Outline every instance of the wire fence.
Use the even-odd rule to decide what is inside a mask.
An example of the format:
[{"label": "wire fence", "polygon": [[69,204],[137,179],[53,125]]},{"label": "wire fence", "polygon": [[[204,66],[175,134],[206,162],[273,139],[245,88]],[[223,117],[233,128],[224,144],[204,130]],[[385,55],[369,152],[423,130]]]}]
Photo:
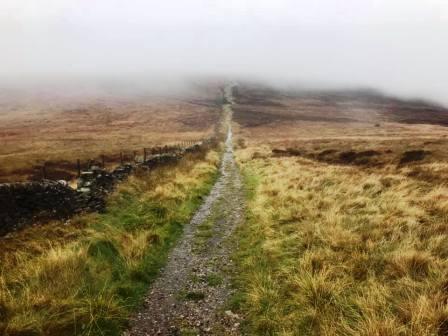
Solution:
[{"label": "wire fence", "polygon": [[148,147],[143,147],[138,150],[129,150],[123,151],[113,154],[101,154],[89,159],[77,159],[73,161],[45,161],[39,166],[32,179],[56,179],[70,180],[79,177],[84,170],[90,170],[93,166],[105,169],[108,167],[113,168],[117,166],[122,166],[126,164],[134,164],[143,163],[156,156],[178,153],[184,151],[190,147],[197,145],[201,145],[212,140],[210,137],[205,139],[180,141],[174,144]]}]

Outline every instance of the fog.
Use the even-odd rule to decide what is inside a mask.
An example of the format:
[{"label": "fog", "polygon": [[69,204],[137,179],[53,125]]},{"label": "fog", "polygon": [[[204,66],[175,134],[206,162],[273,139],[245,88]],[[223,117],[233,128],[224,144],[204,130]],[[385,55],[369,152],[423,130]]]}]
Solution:
[{"label": "fog", "polygon": [[442,0],[193,0],[2,0],[0,4],[0,85],[37,85],[52,81],[131,80],[135,78],[150,85],[157,85],[157,78],[171,79],[213,76],[262,80],[281,85],[348,87],[370,87],[401,95],[422,97],[448,104],[448,1]]}]

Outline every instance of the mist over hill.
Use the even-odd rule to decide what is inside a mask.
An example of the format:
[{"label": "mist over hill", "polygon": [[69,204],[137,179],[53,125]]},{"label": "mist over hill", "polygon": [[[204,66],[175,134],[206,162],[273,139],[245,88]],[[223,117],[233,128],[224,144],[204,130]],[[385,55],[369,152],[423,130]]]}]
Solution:
[{"label": "mist over hill", "polygon": [[220,1],[208,2],[199,0],[135,1],[126,4],[120,1],[97,0],[89,3],[72,0],[50,1],[4,0],[0,5],[0,37],[3,47],[0,56],[0,76],[3,86],[33,84],[62,81],[93,82],[115,81],[124,86],[131,81],[146,82],[147,86],[159,87],[159,79],[175,81],[193,77],[228,77],[267,81],[272,84],[284,85],[345,88],[372,87],[402,96],[425,98],[448,104],[446,93],[448,48],[445,43],[448,36],[448,4],[442,0],[349,1],[321,0],[311,2],[287,0],[275,1]]}]

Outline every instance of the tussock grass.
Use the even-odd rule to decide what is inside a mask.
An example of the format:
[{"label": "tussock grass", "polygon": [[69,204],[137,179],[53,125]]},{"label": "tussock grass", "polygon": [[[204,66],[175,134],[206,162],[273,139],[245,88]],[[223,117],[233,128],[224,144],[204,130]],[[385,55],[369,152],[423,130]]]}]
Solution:
[{"label": "tussock grass", "polygon": [[241,312],[247,316],[246,333],[256,335],[448,335],[448,265],[447,260],[448,227],[447,186],[437,186],[402,175],[382,171],[372,172],[349,166],[331,165],[296,157],[275,158],[269,154],[270,148],[258,146],[237,151],[238,160],[245,176],[249,199],[246,225],[240,226],[237,236],[240,248],[235,256],[239,269],[236,286],[240,289],[236,302]]},{"label": "tussock grass", "polygon": [[176,166],[130,177],[110,198],[106,213],[85,215],[72,220],[71,224],[66,226],[56,222],[49,226],[31,228],[1,242],[2,248],[0,282],[0,334],[11,335],[118,335],[132,308],[139,304],[151,281],[163,264],[169,249],[211,186],[216,175],[219,158],[217,152],[210,152],[205,159],[189,157]]}]

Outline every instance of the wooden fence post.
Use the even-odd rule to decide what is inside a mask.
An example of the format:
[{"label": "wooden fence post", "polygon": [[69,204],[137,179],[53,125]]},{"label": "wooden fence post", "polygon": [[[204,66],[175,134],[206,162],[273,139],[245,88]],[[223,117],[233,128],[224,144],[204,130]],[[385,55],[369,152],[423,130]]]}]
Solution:
[{"label": "wooden fence post", "polygon": [[133,162],[135,163],[136,162],[136,158],[137,154],[136,151],[133,151]]},{"label": "wooden fence post", "polygon": [[103,170],[105,167],[105,156],[103,155],[101,155],[102,165]]},{"label": "wooden fence post", "polygon": [[80,159],[77,159],[77,177],[80,177],[81,173],[81,164]]},{"label": "wooden fence post", "polygon": [[46,166],[46,162],[44,162],[42,168],[42,173],[43,179],[46,179],[47,177]]},{"label": "wooden fence post", "polygon": [[145,163],[146,162],[147,154],[146,148],[143,148],[143,153],[144,151],[143,156],[143,162]]}]

